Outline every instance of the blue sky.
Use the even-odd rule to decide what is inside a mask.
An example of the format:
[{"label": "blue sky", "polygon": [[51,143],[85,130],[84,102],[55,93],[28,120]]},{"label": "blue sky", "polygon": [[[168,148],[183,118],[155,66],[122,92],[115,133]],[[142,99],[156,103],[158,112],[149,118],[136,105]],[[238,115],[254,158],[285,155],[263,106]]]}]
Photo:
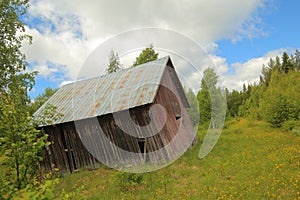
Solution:
[{"label": "blue sky", "polygon": [[234,43],[230,40],[227,39],[218,41],[219,49],[217,53],[218,56],[226,57],[229,64],[237,62],[245,62],[249,59],[262,56],[268,52],[274,50],[283,48],[286,49],[296,49],[300,47],[300,27],[296,24],[298,24],[297,19],[300,19],[299,9],[300,5],[300,1],[288,1],[278,0],[273,2],[273,5],[260,11],[259,15],[262,21],[262,27],[266,33],[260,37],[251,39],[252,38],[244,39],[243,41]]},{"label": "blue sky", "polygon": [[[32,98],[43,92],[46,87],[56,88],[67,82],[77,80],[80,74],[86,74],[85,78],[97,74],[92,68],[82,69],[83,65],[93,50],[103,44],[111,38],[123,32],[148,27],[152,27],[175,31],[190,38],[203,48],[222,80],[223,86],[232,89],[241,89],[242,85],[258,81],[262,64],[285,51],[291,53],[296,49],[300,48],[300,28],[298,24],[300,1],[294,1],[270,0],[272,1],[254,0],[243,1],[233,0],[224,1],[214,0],[209,1],[195,0],[176,1],[166,0],[157,5],[154,1],[141,1],[137,0],[122,2],[116,0],[104,1],[91,0],[88,2],[76,0],[72,1],[64,0],[32,0],[28,13],[23,19],[27,26],[27,32],[33,36],[33,45],[24,45],[23,49],[27,57],[31,69],[37,70],[41,73],[36,78],[36,85],[30,94]],[[182,76],[188,80],[196,92],[199,88],[201,77],[197,74],[188,73],[190,66],[182,64],[177,60],[178,67]],[[130,65],[139,51],[135,50],[130,54],[120,58],[124,65]],[[107,49],[107,54],[98,56],[103,60],[101,66],[94,66],[95,70],[104,71],[107,55],[111,49]],[[204,68],[210,65],[204,56],[200,64]],[[128,43],[135,42],[133,37],[128,39]],[[160,55],[166,55],[162,51]]]}]

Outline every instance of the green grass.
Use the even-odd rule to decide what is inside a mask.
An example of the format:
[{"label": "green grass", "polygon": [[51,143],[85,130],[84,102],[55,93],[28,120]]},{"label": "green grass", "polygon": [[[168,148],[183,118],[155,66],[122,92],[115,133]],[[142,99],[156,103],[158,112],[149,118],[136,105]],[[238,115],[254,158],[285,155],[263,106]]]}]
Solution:
[{"label": "green grass", "polygon": [[293,133],[271,128],[266,124],[262,122],[252,122],[245,119],[233,120],[226,122],[225,127],[219,140],[215,147],[209,155],[200,160],[198,156],[199,151],[202,140],[203,130],[199,132],[200,138],[198,144],[193,147],[189,150],[179,159],[169,166],[161,170],[143,174],[141,183],[129,182],[121,183],[121,179],[126,181],[126,174],[110,169],[102,168],[92,171],[83,171],[63,176],[57,188],[58,193],[63,188],[66,192],[74,194],[77,198],[81,197],[91,199],[275,199],[279,198],[284,199],[300,199],[300,137]]},{"label": "green grass", "polygon": [[[0,164],[0,179],[2,179],[5,175],[6,167]],[[2,163],[4,159],[4,156],[1,155],[0,158],[0,163]]]}]

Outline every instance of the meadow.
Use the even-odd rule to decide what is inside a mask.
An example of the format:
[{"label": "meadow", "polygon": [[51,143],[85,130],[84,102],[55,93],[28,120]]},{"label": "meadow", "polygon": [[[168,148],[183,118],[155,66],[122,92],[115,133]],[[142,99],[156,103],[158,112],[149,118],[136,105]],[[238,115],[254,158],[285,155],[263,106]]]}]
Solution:
[{"label": "meadow", "polygon": [[70,198],[79,199],[300,199],[300,136],[292,132],[287,132],[277,128],[271,128],[265,122],[242,119],[233,119],[226,122],[224,129],[220,138],[214,149],[203,159],[198,158],[199,149],[205,134],[205,130],[198,130],[199,140],[197,144],[191,148],[180,158],[166,168],[153,172],[142,174],[130,174],[102,167],[95,170],[84,170],[71,174],[66,174],[59,178],[59,183],[56,187],[57,194],[66,193]]}]

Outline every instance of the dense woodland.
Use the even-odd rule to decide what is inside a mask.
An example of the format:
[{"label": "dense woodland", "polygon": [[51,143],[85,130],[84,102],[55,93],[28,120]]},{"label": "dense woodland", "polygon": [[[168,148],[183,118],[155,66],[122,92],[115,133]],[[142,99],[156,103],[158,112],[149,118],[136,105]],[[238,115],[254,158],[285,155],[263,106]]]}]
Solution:
[{"label": "dense woodland", "polygon": [[[53,189],[57,180],[50,174],[45,175],[40,173],[39,163],[42,158],[41,153],[44,148],[49,145],[46,141],[47,135],[43,135],[36,127],[32,114],[54,93],[56,89],[47,88],[44,93],[31,100],[28,94],[34,84],[34,79],[38,72],[27,72],[28,64],[24,55],[20,50],[23,42],[31,42],[31,36],[25,34],[24,23],[19,19],[25,14],[29,5],[27,1],[3,0],[0,5],[0,98],[0,162],[3,172],[0,183],[0,198],[8,199],[17,198],[21,194],[33,199],[50,199],[55,196]],[[227,109],[226,118],[247,118],[267,122],[271,127],[280,128],[289,131],[299,132],[300,128],[300,53],[297,49],[293,54],[284,53],[262,66],[262,72],[258,83],[244,85],[242,91],[226,89]],[[217,86],[218,76],[212,68],[206,68],[203,78],[199,83],[201,89],[196,94],[190,89],[186,89],[186,94],[191,106],[188,110],[191,120],[195,126],[199,124],[200,128],[208,127],[212,118],[217,118],[216,112],[223,108],[218,108],[223,102],[212,103],[214,98],[225,94]],[[159,58],[151,44],[140,55],[133,64],[134,66]],[[112,73],[122,67],[117,54],[112,51],[109,57],[109,62],[106,73]],[[55,114],[55,108],[49,106],[49,110],[42,119],[47,119],[47,115]],[[68,194],[64,193],[64,197],[68,199]]]},{"label": "dense woodland", "polygon": [[254,119],[267,121],[272,127],[283,127],[291,130],[295,128],[299,128],[300,106],[300,54],[297,49],[294,54],[288,55],[285,51],[281,58],[277,56],[275,59],[271,59],[266,65],[262,66],[262,74],[260,77],[260,82],[250,85],[244,86],[242,91],[236,91],[234,90],[230,92],[227,90],[228,117],[249,117]]},{"label": "dense woodland", "polygon": [[[243,84],[243,90],[241,91],[234,90],[230,91],[226,88],[227,110],[227,118],[238,117],[247,117],[258,120],[263,120],[269,123],[273,127],[284,127],[291,130],[300,126],[299,122],[300,112],[300,53],[297,49],[294,54],[288,55],[285,51],[281,57],[278,56],[274,59],[271,58],[267,64],[262,66],[262,70],[259,83],[256,83],[247,85]],[[210,121],[209,111],[211,108],[210,98],[212,96],[208,94],[206,83],[203,82],[206,76],[214,77],[215,82],[212,84],[215,84],[218,76],[212,72],[212,69],[207,69],[204,73],[204,77],[201,83],[201,90],[198,92],[197,97],[199,105],[200,115],[204,115],[199,121],[203,123]],[[188,97],[192,95],[190,91]],[[209,80],[205,82],[212,82]]]}]

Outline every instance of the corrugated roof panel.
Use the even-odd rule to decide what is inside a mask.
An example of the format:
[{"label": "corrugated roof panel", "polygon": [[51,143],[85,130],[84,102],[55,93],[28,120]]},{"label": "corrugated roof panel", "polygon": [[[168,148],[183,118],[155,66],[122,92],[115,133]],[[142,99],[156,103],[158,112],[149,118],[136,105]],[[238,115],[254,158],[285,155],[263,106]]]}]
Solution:
[{"label": "corrugated roof panel", "polygon": [[115,112],[154,102],[153,101],[155,96],[165,68],[170,57],[165,57],[160,59],[134,67],[117,71],[117,72],[106,75],[76,82],[62,86],[41,108],[36,111],[35,116],[37,116],[43,112],[46,103],[52,104],[57,107],[57,112],[63,114],[63,117],[57,121],[55,124],[93,117]]}]

